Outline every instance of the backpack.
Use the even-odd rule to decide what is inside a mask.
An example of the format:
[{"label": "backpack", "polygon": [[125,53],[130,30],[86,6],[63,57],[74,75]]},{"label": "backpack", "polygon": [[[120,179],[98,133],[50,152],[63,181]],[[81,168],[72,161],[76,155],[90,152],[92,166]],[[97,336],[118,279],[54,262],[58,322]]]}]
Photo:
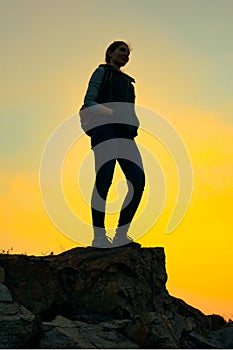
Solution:
[{"label": "backpack", "polygon": [[[93,127],[95,126],[94,119],[95,121],[95,116],[92,112],[92,108],[90,107],[86,107],[83,104],[79,112],[80,120],[81,127],[86,134],[91,137],[92,135]],[[109,82],[112,78],[112,70],[107,68],[105,68],[105,70],[102,82],[101,81],[101,86],[98,95],[97,100],[101,93],[101,91],[105,85],[108,80]]]}]

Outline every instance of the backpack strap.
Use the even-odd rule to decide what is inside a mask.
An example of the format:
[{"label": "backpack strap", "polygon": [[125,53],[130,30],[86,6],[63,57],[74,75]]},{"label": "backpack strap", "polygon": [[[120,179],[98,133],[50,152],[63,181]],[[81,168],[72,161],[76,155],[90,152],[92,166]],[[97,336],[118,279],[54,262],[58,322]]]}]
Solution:
[{"label": "backpack strap", "polygon": [[100,88],[98,97],[100,96],[102,91],[105,87],[107,85],[109,89],[108,90],[108,101],[105,102],[111,102],[112,100],[112,84],[113,70],[106,65],[104,68],[105,69],[105,73],[102,81],[101,88]]}]

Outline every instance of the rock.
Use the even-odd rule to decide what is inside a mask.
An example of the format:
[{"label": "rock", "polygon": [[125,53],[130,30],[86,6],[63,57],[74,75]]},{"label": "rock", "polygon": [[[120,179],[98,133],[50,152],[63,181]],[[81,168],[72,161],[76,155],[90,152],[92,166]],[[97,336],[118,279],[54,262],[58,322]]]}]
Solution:
[{"label": "rock", "polygon": [[0,303],[0,348],[32,348],[37,345],[38,337],[38,323],[34,315],[29,311],[22,306],[17,303]]},{"label": "rock", "polygon": [[82,264],[82,270],[77,272],[74,287],[74,296],[75,313],[90,313],[110,315],[119,318],[127,318],[147,310],[154,310],[154,295],[160,296],[160,302],[164,298],[169,297],[165,287],[167,276],[165,269],[165,257],[163,249],[154,249],[122,248],[104,252],[96,251],[94,259],[85,259]]},{"label": "rock", "polygon": [[188,337],[186,340],[186,347],[189,348],[208,349],[210,349],[221,348],[220,343],[216,342],[213,341],[206,336],[196,332],[193,332],[189,333]]},{"label": "rock", "polygon": [[209,336],[208,336],[215,344],[219,344],[219,348],[232,349],[233,347],[233,327],[231,324],[230,326],[226,326],[219,330],[210,332]]},{"label": "rock", "polygon": [[211,330],[217,330],[225,326],[226,324],[226,322],[222,316],[214,314],[206,316],[209,318],[210,326]]},{"label": "rock", "polygon": [[134,339],[137,344],[142,348],[179,348],[179,340],[176,335],[166,315],[158,314],[154,312],[150,312],[142,315],[140,319],[131,322],[125,327],[124,332],[129,338]]},{"label": "rock", "polygon": [[5,272],[4,268],[0,266],[0,283],[4,283],[5,279]]},{"label": "rock", "polygon": [[215,331],[211,331],[204,329],[195,330],[186,334],[183,338],[181,342],[182,346],[182,348],[210,348],[214,349],[218,348],[223,349],[232,349],[233,347],[233,326],[231,325],[225,325],[223,328]]},{"label": "rock", "polygon": [[183,319],[191,319],[195,320],[195,324],[200,328],[206,329],[210,329],[210,325],[209,318],[205,315],[199,310],[189,305],[182,300],[181,299],[170,296],[170,310],[174,311],[173,312],[173,315],[177,315],[182,316]]},{"label": "rock", "polygon": [[42,335],[40,343],[40,348],[44,349],[49,348],[55,348],[60,349],[65,348],[69,349],[70,348],[93,348],[92,344],[86,340],[85,340],[80,337],[78,328],[74,321],[69,320],[64,318],[58,315],[52,322],[42,322]]},{"label": "rock", "polygon": [[0,262],[6,271],[5,282],[12,294],[13,299],[23,305],[36,315],[40,315],[44,320],[49,321],[59,314],[65,317],[71,314],[96,314],[107,315],[111,317],[125,318],[146,311],[152,311],[169,298],[165,285],[167,278],[165,266],[164,248],[147,248],[143,249],[136,247],[121,247],[112,249],[77,248],[57,256],[41,257],[33,257],[18,255],[0,255]]},{"label": "rock", "polygon": [[0,302],[11,302],[13,301],[12,298],[11,294],[7,287],[4,284],[0,283]]},{"label": "rock", "polygon": [[110,249],[76,248],[58,255],[40,257],[17,255],[0,255],[0,265],[5,273],[4,284],[0,284],[0,305],[2,309],[0,328],[0,336],[1,346],[17,348],[35,346],[42,348],[204,348],[230,347],[233,343],[232,326],[227,326],[223,318],[217,315],[204,315],[201,311],[170,295],[166,288],[167,275],[165,265],[165,256],[163,248],[141,248],[137,246],[127,246]]},{"label": "rock", "polygon": [[52,322],[43,322],[42,327],[42,339],[40,343],[40,348],[58,348],[62,349],[67,348],[80,348],[84,349],[101,348],[106,348],[110,349],[119,348],[138,348],[137,344],[126,338],[124,335],[116,331],[123,327],[125,323],[117,325],[117,321],[111,325],[111,323],[90,324],[78,321],[72,321],[58,315]]}]

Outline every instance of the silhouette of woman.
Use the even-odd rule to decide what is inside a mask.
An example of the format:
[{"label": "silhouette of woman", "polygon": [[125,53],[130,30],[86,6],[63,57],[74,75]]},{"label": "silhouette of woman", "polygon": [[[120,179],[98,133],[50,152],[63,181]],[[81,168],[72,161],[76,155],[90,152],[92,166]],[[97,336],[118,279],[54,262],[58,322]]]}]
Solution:
[{"label": "silhouette of woman", "polygon": [[[139,204],[144,190],[145,182],[145,177],[141,157],[137,146],[134,139],[137,135],[137,131],[139,124],[137,117],[134,110],[135,96],[133,83],[134,79],[121,71],[121,67],[125,66],[129,60],[130,50],[129,45],[122,41],[114,41],[106,50],[105,58],[106,64],[100,64],[93,73],[90,79],[84,100],[84,108],[94,106],[98,109],[98,113],[105,121],[94,128],[88,134],[91,138],[91,145],[94,152],[96,177],[91,201],[92,219],[94,234],[94,238],[92,242],[92,247],[105,248],[110,248],[133,243],[133,239],[127,235],[128,230]],[[115,236],[112,241],[106,234],[105,223],[105,210],[107,194],[112,182],[116,161],[118,162],[126,178],[128,186],[128,191],[121,209]],[[110,157],[103,164],[103,161],[106,151]]]}]

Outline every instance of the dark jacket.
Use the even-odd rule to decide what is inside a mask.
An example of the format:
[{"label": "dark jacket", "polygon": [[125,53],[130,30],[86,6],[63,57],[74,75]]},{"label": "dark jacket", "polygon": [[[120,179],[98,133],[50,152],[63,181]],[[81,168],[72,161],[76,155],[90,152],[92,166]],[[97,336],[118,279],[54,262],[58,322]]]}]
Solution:
[{"label": "dark jacket", "polygon": [[134,109],[135,97],[134,83],[135,81],[132,77],[116,69],[113,65],[107,64],[101,64],[93,73],[90,79],[84,101],[85,108],[100,104],[116,102],[107,106],[113,109],[114,113],[113,117],[111,117],[111,122],[121,124],[121,128],[129,130],[129,136],[134,137],[137,135],[137,131],[139,124],[139,122]]}]

